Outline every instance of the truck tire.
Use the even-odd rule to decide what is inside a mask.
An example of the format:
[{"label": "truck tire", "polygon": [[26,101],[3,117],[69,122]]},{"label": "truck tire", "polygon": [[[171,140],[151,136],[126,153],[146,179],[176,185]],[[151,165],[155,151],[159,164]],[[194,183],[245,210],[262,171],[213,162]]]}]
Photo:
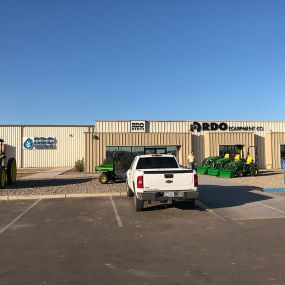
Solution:
[{"label": "truck tire", "polygon": [[7,184],[10,185],[14,185],[16,183],[17,169],[16,162],[15,158],[11,158],[8,160],[7,167]]},{"label": "truck tire", "polygon": [[134,195],[134,199],[135,209],[137,212],[142,211],[144,207],[144,201],[137,198],[137,195]]},{"label": "truck tire", "polygon": [[109,182],[109,178],[107,174],[106,173],[102,173],[99,177],[99,182],[102,184],[107,184]]},{"label": "truck tire", "polygon": [[131,189],[127,186],[127,198],[130,198],[134,196],[134,194]]},{"label": "truck tire", "polygon": [[0,188],[4,188],[6,184],[6,174],[5,167],[0,167]]}]

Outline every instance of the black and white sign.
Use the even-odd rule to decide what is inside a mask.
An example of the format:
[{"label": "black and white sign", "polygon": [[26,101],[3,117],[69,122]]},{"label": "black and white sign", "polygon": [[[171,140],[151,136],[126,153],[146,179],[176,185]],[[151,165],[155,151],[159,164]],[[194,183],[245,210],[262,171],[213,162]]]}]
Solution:
[{"label": "black and white sign", "polygon": [[197,122],[193,122],[190,127],[190,132],[195,132],[195,131],[199,132],[204,131],[242,131],[247,132],[264,131],[264,128],[261,126],[231,126],[227,124],[229,123],[223,122],[218,123],[216,122],[203,122],[201,123]]},{"label": "black and white sign", "polygon": [[146,121],[131,121],[131,132],[142,133],[146,132]]},{"label": "black and white sign", "polygon": [[23,145],[24,149],[30,150],[37,149],[56,149],[57,146],[57,142],[56,138],[52,137],[25,137],[23,140]]}]

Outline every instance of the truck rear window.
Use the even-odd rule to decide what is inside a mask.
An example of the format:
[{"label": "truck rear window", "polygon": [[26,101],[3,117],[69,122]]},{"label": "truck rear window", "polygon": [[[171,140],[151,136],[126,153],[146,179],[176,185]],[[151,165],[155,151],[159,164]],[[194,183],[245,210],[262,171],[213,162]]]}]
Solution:
[{"label": "truck rear window", "polygon": [[178,168],[178,165],[175,159],[171,157],[148,157],[146,158],[140,158],[139,160],[136,168],[139,169],[150,169],[165,168],[163,169],[172,168]]}]

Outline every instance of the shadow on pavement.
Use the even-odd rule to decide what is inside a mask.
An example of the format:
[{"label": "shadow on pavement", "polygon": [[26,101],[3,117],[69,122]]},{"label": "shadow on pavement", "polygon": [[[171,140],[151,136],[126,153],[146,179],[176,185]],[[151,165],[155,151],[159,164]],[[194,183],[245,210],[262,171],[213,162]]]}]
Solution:
[{"label": "shadow on pavement", "polygon": [[145,209],[144,207],[143,211],[150,211],[165,210],[171,208],[176,208],[182,210],[199,210],[203,211],[203,210],[199,208],[188,202],[180,201],[176,201],[175,203],[171,204],[163,203],[154,205],[152,204],[149,205],[146,201],[145,204]]},{"label": "shadow on pavement", "polygon": [[267,200],[272,198],[265,195],[261,192],[260,194],[252,192],[257,187],[251,186],[232,186],[210,185],[200,185],[199,190],[199,200],[206,204],[209,208],[223,208],[239,206],[250,203],[262,201]]},{"label": "shadow on pavement", "polygon": [[6,186],[5,189],[13,189],[32,188],[50,187],[55,186],[61,186],[84,183],[89,181],[93,179],[91,178],[69,178],[71,179],[65,178],[67,179],[53,179],[25,180],[18,180],[15,186]]}]

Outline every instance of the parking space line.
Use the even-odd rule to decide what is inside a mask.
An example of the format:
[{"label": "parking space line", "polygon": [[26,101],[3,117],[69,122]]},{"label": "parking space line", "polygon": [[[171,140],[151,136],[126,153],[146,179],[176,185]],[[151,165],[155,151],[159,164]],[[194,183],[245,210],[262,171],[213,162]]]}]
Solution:
[{"label": "parking space line", "polygon": [[279,212],[285,214],[285,212],[276,208],[270,206],[259,202],[255,202],[255,203],[263,206],[274,210]]},{"label": "parking space line", "polygon": [[37,204],[42,200],[40,199],[39,199],[36,201],[31,205],[23,212],[15,218],[15,219],[5,226],[0,230],[0,234],[4,233],[7,229],[8,229],[23,216]]},{"label": "parking space line", "polygon": [[112,197],[112,195],[108,196],[110,197],[110,199],[114,212],[117,222],[119,227],[123,227],[123,225],[117,210],[116,206]]}]

